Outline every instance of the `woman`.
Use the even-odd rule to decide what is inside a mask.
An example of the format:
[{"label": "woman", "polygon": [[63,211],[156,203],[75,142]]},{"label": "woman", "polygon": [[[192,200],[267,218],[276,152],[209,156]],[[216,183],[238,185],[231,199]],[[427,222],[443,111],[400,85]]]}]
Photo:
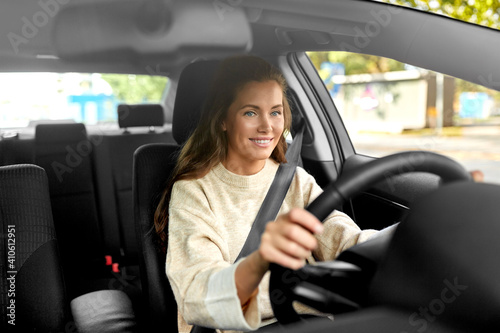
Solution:
[{"label": "woman", "polygon": [[249,56],[237,56],[224,60],[218,70],[199,124],[181,151],[170,186],[166,190],[156,212],[155,219],[156,230],[162,240],[168,239],[166,272],[178,304],[180,332],[190,332],[190,324],[230,330],[253,330],[273,320],[268,293],[268,269],[271,262],[295,269],[300,268],[307,261],[334,259],[341,251],[372,236],[376,230],[362,230],[345,214],[335,211],[323,224],[303,208],[313,201],[322,191],[312,176],[302,169],[298,168],[277,219],[267,224],[259,249],[234,264],[280,163],[285,163],[286,135],[290,130],[291,114],[286,95],[286,84],[283,76],[276,68],[260,58]]}]

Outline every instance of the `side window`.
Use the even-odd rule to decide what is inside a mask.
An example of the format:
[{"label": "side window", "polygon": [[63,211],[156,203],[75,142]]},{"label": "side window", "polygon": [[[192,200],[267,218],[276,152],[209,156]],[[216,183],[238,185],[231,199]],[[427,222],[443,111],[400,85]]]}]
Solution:
[{"label": "side window", "polygon": [[500,92],[438,73],[410,66],[387,58],[343,52],[309,52],[308,54],[327,88],[343,120],[357,153],[377,157],[401,151],[416,150],[430,150],[448,156],[458,161],[468,170],[481,169],[485,175],[485,181],[500,183]]},{"label": "side window", "polygon": [[0,73],[0,130],[5,130],[30,126],[30,123],[44,121],[70,120],[88,125],[104,125],[109,126],[117,123],[116,106],[121,103],[133,104],[150,103],[162,103],[168,80],[166,77],[143,75],[84,73]]}]

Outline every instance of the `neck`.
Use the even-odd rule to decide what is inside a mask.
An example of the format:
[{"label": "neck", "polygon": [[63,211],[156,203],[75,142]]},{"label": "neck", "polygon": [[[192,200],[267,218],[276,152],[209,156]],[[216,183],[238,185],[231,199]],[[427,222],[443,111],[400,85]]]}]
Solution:
[{"label": "neck", "polygon": [[263,160],[253,161],[245,164],[233,162],[231,160],[227,159],[226,160],[222,162],[223,166],[229,171],[235,174],[242,175],[252,175],[257,173],[261,171],[264,167],[266,163],[266,160]]}]

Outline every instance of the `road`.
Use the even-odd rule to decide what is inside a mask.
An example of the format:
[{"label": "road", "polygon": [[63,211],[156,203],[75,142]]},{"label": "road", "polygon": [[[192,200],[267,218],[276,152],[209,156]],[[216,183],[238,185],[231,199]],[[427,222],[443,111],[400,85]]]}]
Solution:
[{"label": "road", "polygon": [[500,184],[500,126],[472,126],[461,128],[461,135],[456,136],[436,135],[394,134],[352,133],[350,135],[357,152],[363,154],[379,157],[400,151],[409,150],[427,150],[446,155],[460,162],[466,169],[470,170],[479,169],[485,174],[485,182],[489,182]]}]

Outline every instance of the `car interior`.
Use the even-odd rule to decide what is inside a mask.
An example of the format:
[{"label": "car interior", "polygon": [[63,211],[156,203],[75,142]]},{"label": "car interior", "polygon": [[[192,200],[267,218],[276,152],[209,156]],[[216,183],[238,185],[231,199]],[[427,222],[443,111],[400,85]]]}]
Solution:
[{"label": "car interior", "polygon": [[[357,153],[335,105],[306,51],[345,51],[382,56],[473,82],[499,91],[500,31],[405,7],[367,0],[266,0],[222,0],[206,1],[188,0],[51,0],[29,1],[9,0],[0,2],[0,72],[113,73],[168,76],[170,86],[161,104],[120,104],[116,109],[116,128],[107,129],[72,121],[32,121],[30,127],[2,130],[0,144],[0,193],[2,301],[2,331],[37,332],[76,332],[70,308],[71,299],[96,290],[122,290],[131,299],[141,332],[177,332],[177,306],[165,274],[165,254],[159,251],[153,225],[154,212],[174,166],[178,151],[196,126],[213,74],[222,58],[237,54],[256,54],[278,67],[286,78],[293,117],[292,138],[301,119],[306,123],[300,163],[324,189],[333,188],[339,200],[326,195],[321,205],[322,211],[343,210],[363,229],[381,229],[404,220],[396,237],[345,252],[333,263],[306,268],[309,280],[286,286],[275,276],[273,288],[293,290],[293,299],[334,313],[334,322],[292,322],[287,326],[262,331],[321,332],[325,331],[352,332],[423,331],[429,328],[436,332],[482,331],[498,329],[498,287],[493,278],[500,276],[492,255],[498,210],[500,192],[496,184],[470,184],[467,172],[456,162],[431,155],[421,155],[425,163],[415,163],[415,155],[384,160]],[[433,298],[443,295],[444,285],[458,301],[446,303],[446,309],[428,317],[414,315],[422,304],[434,307]],[[294,313],[291,303],[275,311],[279,321],[285,323]],[[464,242],[464,234],[478,233],[475,243]],[[370,33],[359,35],[359,27],[367,28]],[[321,279],[321,289],[310,285]],[[453,244],[456,251],[452,254],[446,244]],[[473,292],[459,289],[466,283]],[[490,228],[490,234],[476,230]]]}]

